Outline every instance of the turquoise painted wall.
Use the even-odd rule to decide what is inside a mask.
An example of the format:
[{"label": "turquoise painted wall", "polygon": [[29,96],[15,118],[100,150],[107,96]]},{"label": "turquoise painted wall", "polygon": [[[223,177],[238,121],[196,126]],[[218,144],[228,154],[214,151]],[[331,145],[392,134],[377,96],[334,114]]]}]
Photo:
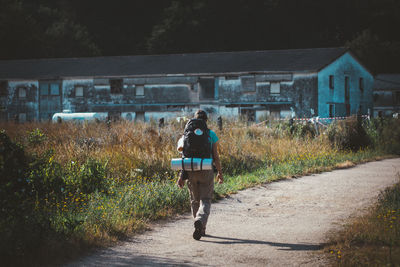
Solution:
[{"label": "turquoise painted wall", "polygon": [[[348,52],[318,72],[318,116],[322,118],[329,117],[329,104],[334,104],[334,116],[346,116],[345,89],[345,77],[347,76],[349,80],[349,93],[350,115],[357,114],[357,113],[361,104],[361,111],[363,114],[367,114],[370,108],[372,113],[373,103],[373,87],[374,79],[371,73],[364,67]],[[334,88],[330,90],[329,78],[333,74]],[[363,91],[360,89],[359,82],[360,78],[363,78]]]}]

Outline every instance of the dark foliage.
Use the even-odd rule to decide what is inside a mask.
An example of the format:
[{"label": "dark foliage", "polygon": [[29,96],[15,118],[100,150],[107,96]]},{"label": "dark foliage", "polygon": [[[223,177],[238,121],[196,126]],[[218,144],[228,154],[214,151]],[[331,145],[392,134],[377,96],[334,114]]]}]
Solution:
[{"label": "dark foliage", "polygon": [[368,147],[372,144],[370,136],[367,133],[362,123],[361,117],[353,117],[343,121],[339,121],[331,124],[327,131],[328,137],[330,141],[333,145],[337,145],[339,149],[344,150],[351,150],[356,151],[360,149]]},{"label": "dark foliage", "polygon": [[[88,194],[98,191],[106,191],[107,185],[107,165],[90,158],[82,165],[72,163],[64,167],[53,159],[54,152],[50,149],[41,154],[30,154],[26,152],[23,146],[11,140],[4,130],[0,130],[0,137],[0,256],[0,261],[7,266],[7,262],[11,262],[13,266],[21,261],[26,264],[28,258],[34,253],[38,252],[47,241],[59,238],[65,239],[65,236],[81,223],[81,221],[65,221],[63,229],[56,229],[52,223],[52,219],[62,205],[69,196],[79,195],[83,197]],[[37,128],[28,134],[28,146],[39,146],[47,137]]]},{"label": "dark foliage", "polygon": [[400,38],[396,31],[400,26],[400,2],[396,0],[372,0],[368,1],[350,0],[324,0],[320,1],[306,0],[256,0],[252,1],[238,0],[197,0],[193,1],[177,0],[158,0],[136,1],[122,0],[115,3],[102,0],[95,1],[61,0],[0,0],[0,40],[6,40],[1,43],[0,59],[55,57],[74,57],[100,55],[120,55],[221,51],[284,49],[343,46],[349,46],[367,67],[375,72],[399,72]]},{"label": "dark foliage", "polygon": [[32,184],[26,175],[29,171],[29,165],[30,159],[26,154],[22,146],[11,141],[3,129],[0,133],[0,228],[0,240],[0,258],[6,260],[16,256],[23,257],[27,248],[33,247],[37,239],[40,239],[43,230],[43,226],[46,222],[43,223],[44,218],[34,210],[36,197],[34,193]]},{"label": "dark foliage", "polygon": [[32,187],[25,175],[29,167],[29,160],[22,147],[20,144],[13,143],[3,129],[0,133],[0,217],[2,218],[6,217],[10,214],[15,214],[21,216],[33,208],[32,201],[33,197],[31,191]]}]

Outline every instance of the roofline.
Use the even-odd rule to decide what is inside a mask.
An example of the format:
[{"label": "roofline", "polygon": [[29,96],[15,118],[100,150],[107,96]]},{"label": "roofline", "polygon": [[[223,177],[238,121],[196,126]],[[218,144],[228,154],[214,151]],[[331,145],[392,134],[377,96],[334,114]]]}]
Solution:
[{"label": "roofline", "polygon": [[343,49],[343,51],[336,57],[325,64],[321,67],[316,66],[309,69],[296,69],[281,71],[283,70],[269,71],[250,71],[228,72],[221,72],[211,73],[207,72],[203,73],[178,73],[174,74],[170,73],[166,74],[161,73],[153,74],[118,75],[111,75],[69,76],[59,75],[61,76],[39,76],[27,78],[24,77],[12,78],[5,77],[0,79],[7,80],[14,80],[37,79],[40,77],[40,79],[71,79],[69,78],[107,77],[111,78],[118,77],[154,77],[177,76],[211,76],[224,75],[228,73],[231,75],[254,74],[277,73],[301,73],[318,72],[333,62],[349,50],[342,47],[326,47],[324,48],[309,48],[287,49],[263,50],[232,51],[192,53],[170,54],[142,55],[107,56],[95,57],[85,57],[63,58],[52,58],[30,59],[0,60],[0,63],[6,64],[12,62],[22,64],[30,62],[33,63],[37,62],[46,63],[46,62],[69,61],[69,63],[75,63],[72,61],[89,60],[116,59],[123,58],[146,57],[150,58],[155,57],[172,57],[200,55],[221,55],[243,53],[260,53],[269,52],[274,53],[304,51],[309,51],[325,49],[325,50],[332,49]]},{"label": "roofline", "polygon": [[349,49],[348,48],[348,53],[364,68],[369,72],[372,77],[375,77],[374,73],[366,66],[362,63],[354,53]]},{"label": "roofline", "polygon": [[305,48],[283,49],[256,50],[249,50],[227,51],[215,51],[209,52],[187,53],[177,53],[155,54],[143,54],[129,55],[107,56],[95,56],[89,57],[91,56],[83,57],[66,57],[44,58],[36,58],[14,59],[3,59],[5,60],[0,59],[0,62],[18,61],[22,62],[26,61],[30,61],[63,60],[69,60],[92,59],[99,59],[133,57],[150,57],[173,56],[196,55],[202,55],[223,54],[246,53],[252,52],[253,53],[271,51],[277,52],[278,51],[297,51],[304,50],[327,49],[344,48],[346,47],[327,47]]},{"label": "roofline", "polygon": [[65,80],[78,79],[89,79],[102,78],[106,79],[119,78],[134,78],[169,77],[173,77],[202,76],[215,76],[238,75],[248,75],[255,74],[253,75],[262,74],[302,74],[307,73],[316,74],[317,70],[301,70],[303,71],[295,70],[291,71],[259,71],[237,72],[229,72],[207,73],[188,73],[166,74],[151,74],[129,75],[117,75],[95,76],[53,76],[38,78],[0,78],[0,80],[15,81],[23,81],[27,80],[31,81],[50,80],[57,80],[61,79]]},{"label": "roofline", "polygon": [[345,49],[343,53],[342,53],[334,59],[319,69],[317,70],[320,71],[331,64],[339,58],[346,54],[347,53],[348,53],[358,62],[356,63],[360,64],[373,78],[374,76],[373,72],[362,63],[354,53],[352,53],[350,49],[346,47],[342,47]]},{"label": "roofline", "polygon": [[318,69],[318,73],[320,71],[334,62],[339,58],[345,54],[349,51],[349,49],[345,47],[340,47],[344,49],[344,51],[335,58],[330,61]]},{"label": "roofline", "polygon": [[373,88],[373,91],[376,92],[395,92],[400,91],[400,87],[396,87],[398,88],[386,88],[388,89],[380,88]]},{"label": "roofline", "polygon": [[395,81],[387,80],[380,78],[375,78],[375,81],[381,81],[387,83],[398,85],[400,86],[400,82]]}]

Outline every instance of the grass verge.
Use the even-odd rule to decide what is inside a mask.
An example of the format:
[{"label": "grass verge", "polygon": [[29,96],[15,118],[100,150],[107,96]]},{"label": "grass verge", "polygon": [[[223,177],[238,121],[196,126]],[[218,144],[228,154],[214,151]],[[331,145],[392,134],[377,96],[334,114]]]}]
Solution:
[{"label": "grass verge", "polygon": [[400,266],[400,182],[392,187],[388,188],[381,193],[377,204],[371,209],[367,215],[355,219],[349,224],[344,227],[341,231],[333,233],[328,244],[324,250],[331,255],[331,258],[336,265],[343,266]]},{"label": "grass verge", "polygon": [[318,158],[298,160],[289,161],[278,164],[275,164],[267,168],[262,168],[252,172],[240,175],[226,177],[224,184],[215,184],[215,189],[216,197],[219,198],[253,186],[286,178],[290,178],[329,171],[336,169],[340,169],[352,167],[360,163],[393,157],[389,155],[385,155],[380,152],[369,150],[364,150],[357,152],[350,152],[327,155]]}]

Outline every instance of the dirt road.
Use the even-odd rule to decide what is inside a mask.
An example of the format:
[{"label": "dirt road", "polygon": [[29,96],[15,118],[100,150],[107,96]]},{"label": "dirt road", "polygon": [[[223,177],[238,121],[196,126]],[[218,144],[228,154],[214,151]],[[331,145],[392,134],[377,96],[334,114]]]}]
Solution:
[{"label": "dirt road", "polygon": [[198,241],[192,239],[193,223],[189,214],[176,220],[152,226],[153,230],[138,236],[118,246],[103,250],[69,265],[72,266],[159,266],[302,266],[323,266],[327,263],[323,255],[318,251],[330,230],[340,227],[349,217],[371,205],[377,198],[380,191],[399,180],[397,175],[400,171],[400,159],[390,159],[359,165],[353,168],[340,170],[267,184],[259,187],[242,191],[213,205],[207,229],[207,236]]}]

